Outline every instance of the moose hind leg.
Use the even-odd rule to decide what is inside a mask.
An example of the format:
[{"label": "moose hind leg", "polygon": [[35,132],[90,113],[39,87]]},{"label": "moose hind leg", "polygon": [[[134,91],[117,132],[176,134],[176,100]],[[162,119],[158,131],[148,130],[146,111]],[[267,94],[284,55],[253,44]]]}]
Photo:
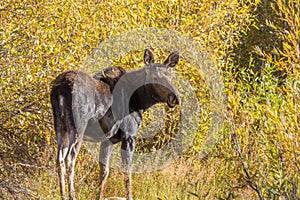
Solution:
[{"label": "moose hind leg", "polygon": [[113,148],[113,144],[108,140],[106,140],[101,143],[100,152],[99,164],[100,166],[100,189],[98,197],[99,200],[102,200],[104,195],[105,185],[107,178],[109,174],[109,167],[111,155]]},{"label": "moose hind leg", "polygon": [[73,200],[77,199],[75,197],[74,176],[74,170],[77,156],[81,146],[81,142],[78,142],[77,144],[73,146],[73,147],[70,151],[69,157],[70,157],[68,165],[68,178],[69,194],[69,198]]},{"label": "moose hind leg", "polygon": [[56,135],[57,144],[58,144],[56,163],[59,180],[60,191],[61,197],[64,200],[66,199],[65,176],[66,172],[66,166],[65,159],[67,155],[69,144],[69,139],[64,116],[62,114],[61,105],[63,102],[63,98],[59,98],[58,92],[57,90],[53,90],[51,94],[51,102],[53,111],[54,123],[54,127]]},{"label": "moose hind leg", "polygon": [[[58,173],[59,179],[60,190],[62,199],[65,200],[66,198],[65,178],[66,171],[66,167],[65,160],[68,150],[68,141],[63,140],[63,138],[62,138],[58,140],[58,146],[57,161],[56,159]],[[58,137],[60,135],[59,131],[58,133]]]},{"label": "moose hind leg", "polygon": [[76,137],[77,133],[75,128],[71,128],[73,129],[70,129],[69,140],[70,138],[70,143],[68,152],[65,162],[66,160],[67,170],[68,181],[69,195],[69,199],[75,200],[76,199],[75,195],[74,178],[74,170],[77,156],[81,147],[82,141],[81,137]]},{"label": "moose hind leg", "polygon": [[124,172],[124,179],[126,187],[126,192],[128,200],[132,200],[131,182],[132,168],[132,159],[135,147],[136,141],[135,137],[133,136],[128,136],[122,140],[121,151],[121,155]]}]

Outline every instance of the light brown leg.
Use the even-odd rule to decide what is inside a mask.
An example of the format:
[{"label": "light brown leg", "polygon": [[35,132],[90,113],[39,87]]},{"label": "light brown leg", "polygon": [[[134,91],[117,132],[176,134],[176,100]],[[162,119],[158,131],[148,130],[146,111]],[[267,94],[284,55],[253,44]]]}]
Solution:
[{"label": "light brown leg", "polygon": [[77,145],[73,144],[70,148],[70,150],[69,152],[67,161],[68,177],[69,196],[69,198],[70,200],[74,200],[76,199],[75,195],[74,178],[74,171],[76,160],[77,157],[81,146],[81,141],[80,141],[75,144]]},{"label": "light brown leg", "polygon": [[131,184],[131,170],[129,170],[123,174],[125,175],[124,179],[126,188],[126,193],[128,200],[132,200]]},{"label": "light brown leg", "polygon": [[63,147],[63,145],[59,145],[58,149],[57,162],[57,167],[59,179],[59,184],[60,188],[61,196],[63,200],[66,200],[66,195],[65,180],[66,168],[65,161],[65,157],[67,153],[68,149],[67,147]]},{"label": "light brown leg", "polygon": [[126,188],[126,192],[128,200],[132,200],[131,181],[132,159],[135,147],[135,137],[131,136],[128,137],[123,139],[122,141],[121,150],[121,154],[124,172],[125,177],[124,177]]},{"label": "light brown leg", "polygon": [[109,167],[110,159],[113,147],[113,144],[108,140],[104,141],[103,141],[100,148],[100,162],[99,160],[100,168],[100,189],[98,197],[99,200],[103,200],[104,199],[104,195],[105,185],[107,178],[109,174]]}]

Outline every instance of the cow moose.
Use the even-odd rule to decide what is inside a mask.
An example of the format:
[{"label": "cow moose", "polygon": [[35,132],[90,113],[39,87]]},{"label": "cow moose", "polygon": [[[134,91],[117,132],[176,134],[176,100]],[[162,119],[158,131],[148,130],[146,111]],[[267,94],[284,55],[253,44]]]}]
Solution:
[{"label": "cow moose", "polygon": [[101,141],[100,152],[100,189],[98,195],[99,199],[103,199],[104,193],[104,188],[109,172],[109,167],[112,150],[114,144],[121,142],[121,157],[124,168],[127,199],[132,200],[131,183],[131,178],[132,158],[136,143],[136,136],[142,120],[142,113],[152,106],[158,103],[165,103],[171,108],[180,104],[179,93],[172,83],[167,69],[176,66],[179,61],[179,52],[172,52],[163,64],[155,63],[153,54],[150,50],[146,49],[144,53],[144,61],[145,67],[141,69],[133,71],[126,71],[121,67],[110,67],[101,72],[99,72],[92,77],[81,71],[75,70],[67,71],[62,73],[55,79],[53,83],[50,97],[52,106],[57,143],[58,147],[57,158],[57,165],[60,190],[62,199],[66,199],[65,175],[67,175],[68,185],[69,199],[75,199],[74,176],[74,171],[75,161],[81,147],[83,140],[88,140],[97,142]]}]

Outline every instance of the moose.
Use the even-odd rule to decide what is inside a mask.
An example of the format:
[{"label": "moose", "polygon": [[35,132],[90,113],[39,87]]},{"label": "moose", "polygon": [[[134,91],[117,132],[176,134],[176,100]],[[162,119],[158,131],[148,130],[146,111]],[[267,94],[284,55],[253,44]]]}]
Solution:
[{"label": "moose", "polygon": [[100,189],[98,195],[99,200],[104,198],[104,188],[109,172],[110,159],[114,143],[121,142],[121,156],[124,173],[127,199],[132,200],[131,183],[131,177],[132,159],[136,143],[136,136],[142,120],[142,114],[150,107],[158,103],[166,103],[171,109],[180,103],[179,93],[171,81],[168,69],[176,66],[179,61],[179,52],[177,51],[170,54],[163,64],[155,63],[153,53],[147,48],[144,53],[144,61],[145,67],[141,69],[133,71],[126,71],[121,67],[114,66],[97,73],[92,77],[81,71],[77,70],[72,70],[61,73],[53,82],[50,98],[52,106],[57,143],[58,147],[57,158],[57,166],[60,190],[62,199],[66,199],[65,175],[67,175],[68,185],[69,199],[75,199],[74,176],[74,171],[75,161],[81,147],[83,140],[88,140],[97,142],[101,141],[100,152]]}]

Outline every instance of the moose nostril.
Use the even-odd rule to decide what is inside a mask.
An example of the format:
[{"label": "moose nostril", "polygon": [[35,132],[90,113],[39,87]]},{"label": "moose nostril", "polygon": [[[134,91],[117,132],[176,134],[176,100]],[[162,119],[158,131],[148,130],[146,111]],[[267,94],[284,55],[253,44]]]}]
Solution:
[{"label": "moose nostril", "polygon": [[171,106],[171,108],[179,104],[179,100],[175,94],[174,93],[170,93],[168,96],[168,98],[167,102],[170,108]]}]

